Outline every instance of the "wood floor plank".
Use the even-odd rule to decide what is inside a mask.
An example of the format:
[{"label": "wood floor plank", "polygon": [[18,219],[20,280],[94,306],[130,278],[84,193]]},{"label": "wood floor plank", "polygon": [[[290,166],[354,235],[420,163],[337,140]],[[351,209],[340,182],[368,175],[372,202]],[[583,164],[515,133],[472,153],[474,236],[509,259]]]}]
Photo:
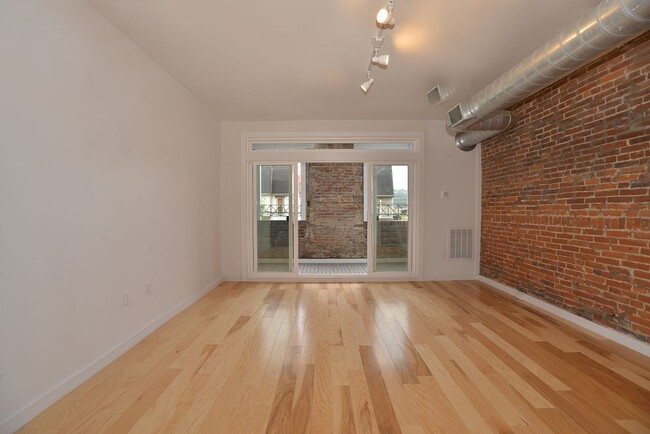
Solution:
[{"label": "wood floor plank", "polygon": [[646,433],[650,425],[650,360],[520,303],[477,281],[445,282],[308,283],[226,282],[158,329],[89,380],[31,421],[20,433],[264,433],[484,433],[496,432],[522,434],[617,432]]},{"label": "wood floor plank", "polygon": [[514,427],[528,425],[517,410],[501,393],[464,353],[458,348],[448,336],[440,336],[435,338],[468,378],[480,391],[483,400],[490,403],[496,410],[503,420],[507,422],[510,427]]},{"label": "wood floor plank", "polygon": [[510,344],[483,324],[479,323],[473,323],[472,325],[502,348],[521,363],[534,375],[547,384],[554,390],[559,391],[570,391],[569,387],[523,353]]},{"label": "wood floor plank", "polygon": [[418,419],[420,423],[419,428],[425,432],[444,433],[466,433],[468,431],[460,416],[455,411],[445,395],[432,378],[424,379],[420,384],[413,384],[405,385],[406,393],[411,396],[410,402],[412,402],[418,415]]},{"label": "wood floor plank", "polygon": [[634,434],[650,434],[650,427],[643,425],[636,420],[617,420],[616,422],[622,427],[629,433]]},{"label": "wood floor plank", "polygon": [[168,369],[141,395],[135,401],[131,403],[129,407],[108,429],[109,432],[129,432],[132,427],[138,422],[145,410],[149,408],[161,394],[180,373],[182,371],[175,369]]},{"label": "wood floor plank", "polygon": [[492,432],[492,430],[487,424],[462,390],[454,380],[443,364],[428,346],[422,345],[417,348],[424,359],[433,375],[433,377],[450,401],[452,405],[458,414],[462,415],[464,422],[470,432]]},{"label": "wood floor plank", "polygon": [[265,431],[269,420],[279,379],[281,374],[291,335],[291,329],[294,322],[292,317],[285,312],[281,312],[275,316],[284,316],[278,332],[273,341],[272,351],[268,356],[266,366],[262,374],[253,394],[249,396],[248,404],[250,407],[249,416],[243,432],[248,433],[260,433]]},{"label": "wood floor plank", "polygon": [[[409,337],[391,311],[390,306],[392,303],[388,302],[379,306],[383,317],[397,343],[401,349],[402,355],[395,351],[390,352],[393,359],[393,353],[398,356],[399,362],[405,364],[408,368],[408,374],[415,377],[422,376],[430,376],[431,374],[426,365],[414,347]],[[407,381],[411,383],[418,382],[417,381]]]},{"label": "wood floor plank", "polygon": [[297,369],[299,361],[301,348],[297,346],[288,348],[283,367],[277,387],[269,421],[266,430],[267,433],[278,433],[280,434],[290,432],[292,428],[292,423],[291,416],[294,394],[296,385]]},{"label": "wood floor plank", "polygon": [[331,377],[331,360],[329,338],[329,333],[330,329],[328,321],[329,314],[327,289],[326,287],[319,291],[319,302],[317,314],[318,321],[315,334],[316,345],[314,359],[315,365],[314,388],[311,413],[312,415],[310,429],[311,433],[329,433],[333,431],[333,409],[332,404],[333,392],[333,387]]},{"label": "wood floor plank", "polygon": [[334,432],[344,434],[356,434],[357,432],[354,421],[354,417],[351,402],[351,394],[349,385],[337,385],[334,390],[334,395],[333,399],[334,403]]},{"label": "wood floor plank", "polygon": [[390,400],[381,371],[372,347],[368,346],[361,346],[359,349],[366,381],[368,386],[372,403],[375,410],[375,415],[379,432],[383,434],[396,434],[401,433],[401,429],[397,420],[393,404]]},{"label": "wood floor plank", "polygon": [[341,345],[330,345],[329,349],[330,351],[331,365],[331,376],[333,385],[338,386],[349,385],[348,369],[344,347]]},{"label": "wood floor plank", "polygon": [[294,401],[291,415],[292,419],[292,432],[297,433],[304,433],[309,432],[311,417],[311,411],[313,399],[314,381],[314,374],[315,368],[313,364],[307,364],[304,368],[302,376],[294,394]]},{"label": "wood floor plank", "polygon": [[533,387],[528,383],[511,368],[488,349],[479,341],[471,337],[470,340],[473,350],[489,363],[510,385],[514,389],[519,393],[534,407],[539,409],[544,408],[553,408],[553,405]]},{"label": "wood floor plank", "polygon": [[350,370],[348,374],[350,381],[350,388],[355,426],[358,432],[366,434],[378,432],[377,421],[370,395],[364,372],[362,368],[358,370]]}]

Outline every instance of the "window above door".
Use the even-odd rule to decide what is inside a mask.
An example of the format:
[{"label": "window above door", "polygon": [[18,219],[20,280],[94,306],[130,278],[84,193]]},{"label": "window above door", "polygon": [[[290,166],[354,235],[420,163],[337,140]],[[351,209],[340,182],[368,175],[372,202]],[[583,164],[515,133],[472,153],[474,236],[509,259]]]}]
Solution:
[{"label": "window above door", "polygon": [[366,151],[370,150],[393,151],[409,151],[413,150],[413,143],[401,143],[397,142],[393,143],[274,143],[252,142],[251,147],[252,151],[275,151],[298,150],[318,150],[357,151],[361,150]]}]

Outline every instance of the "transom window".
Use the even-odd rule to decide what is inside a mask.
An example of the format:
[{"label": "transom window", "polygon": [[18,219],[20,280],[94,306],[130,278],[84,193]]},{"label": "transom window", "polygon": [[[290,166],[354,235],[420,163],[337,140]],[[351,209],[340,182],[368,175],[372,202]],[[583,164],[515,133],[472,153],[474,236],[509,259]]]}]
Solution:
[{"label": "transom window", "polygon": [[292,150],[353,150],[366,150],[409,151],[413,150],[413,143],[260,143],[252,142],[252,151],[269,151]]}]

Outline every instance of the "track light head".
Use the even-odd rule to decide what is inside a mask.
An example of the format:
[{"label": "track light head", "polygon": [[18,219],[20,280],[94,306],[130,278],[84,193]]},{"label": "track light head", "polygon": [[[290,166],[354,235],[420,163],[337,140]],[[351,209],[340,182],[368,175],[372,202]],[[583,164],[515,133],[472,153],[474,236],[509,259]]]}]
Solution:
[{"label": "track light head", "polygon": [[374,80],[371,75],[373,65],[387,67],[390,59],[389,55],[378,55],[385,37],[383,34],[387,26],[392,26],[396,23],[393,17],[394,0],[388,0],[387,7],[380,9],[376,17],[377,24],[379,24],[376,35],[371,41],[372,49],[366,72],[367,80],[361,84],[361,88],[364,94],[367,94],[374,82]]},{"label": "track light head", "polygon": [[360,85],[363,92],[367,94],[370,88],[373,84],[374,82],[374,78],[370,77],[369,78],[369,79]]},{"label": "track light head", "polygon": [[371,62],[372,60],[372,63],[384,66],[388,66],[389,62],[389,55],[387,54],[385,55],[377,56],[373,56]]},{"label": "track light head", "polygon": [[392,13],[389,9],[385,8],[381,8],[377,14],[376,19],[377,23],[383,26],[388,25],[394,25],[395,23],[394,16],[393,18]]}]

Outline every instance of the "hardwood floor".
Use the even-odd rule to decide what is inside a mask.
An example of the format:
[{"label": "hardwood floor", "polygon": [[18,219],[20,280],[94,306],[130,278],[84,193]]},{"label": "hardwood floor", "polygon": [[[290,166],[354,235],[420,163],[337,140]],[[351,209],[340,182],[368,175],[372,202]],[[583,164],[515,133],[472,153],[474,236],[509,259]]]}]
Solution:
[{"label": "hardwood floor", "polygon": [[67,433],[191,433],[195,432],[216,433],[412,433],[585,433],[650,432],[650,364],[647,358],[526,308],[478,282],[416,282],[411,283],[323,284],[293,283],[225,283],[153,333],[134,348],[29,423],[22,432]]}]

